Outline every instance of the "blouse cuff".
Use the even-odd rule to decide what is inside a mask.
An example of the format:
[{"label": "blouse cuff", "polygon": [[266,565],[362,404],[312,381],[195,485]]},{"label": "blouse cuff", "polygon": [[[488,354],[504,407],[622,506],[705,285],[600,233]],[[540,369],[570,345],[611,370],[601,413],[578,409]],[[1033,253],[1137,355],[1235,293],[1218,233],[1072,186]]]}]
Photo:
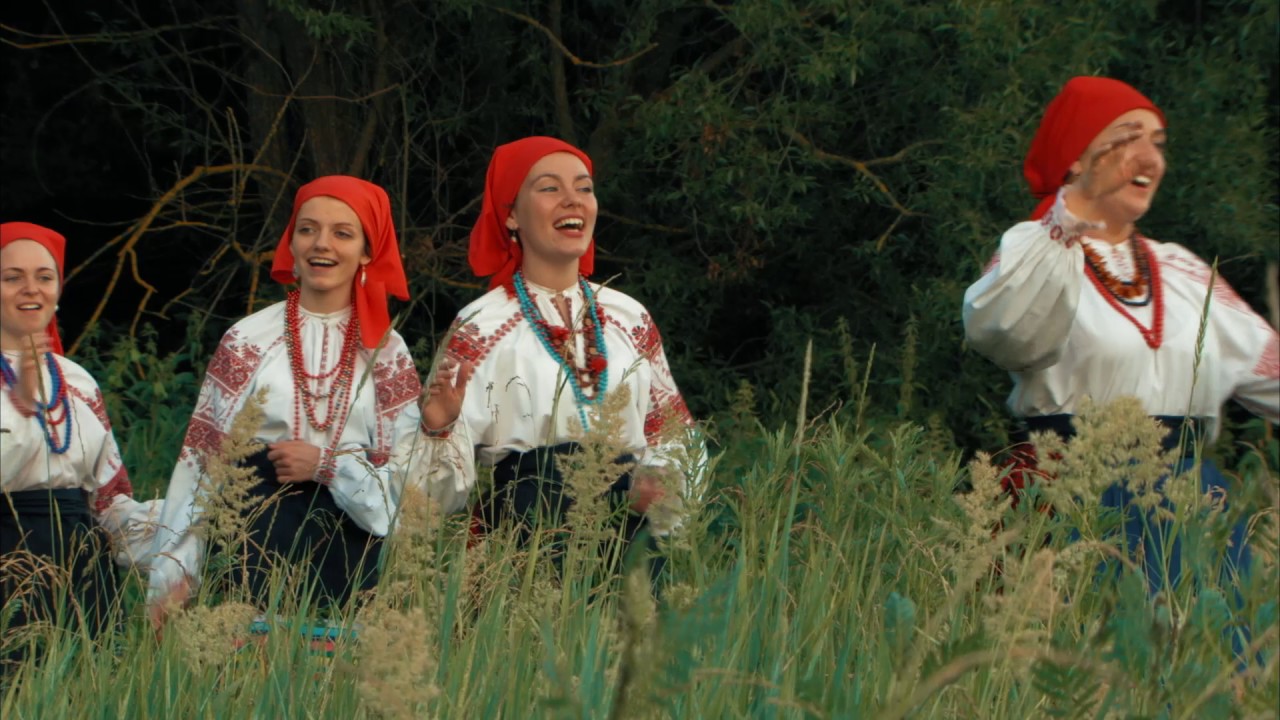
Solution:
[{"label": "blouse cuff", "polygon": [[1040,222],[1047,228],[1051,239],[1069,248],[1078,242],[1080,237],[1091,232],[1105,229],[1105,223],[1084,220],[1073,214],[1067,207],[1065,200],[1067,186],[1059,189],[1054,203],[1049,212],[1044,215]]},{"label": "blouse cuff", "polygon": [[336,458],[334,448],[326,446],[320,446],[320,457],[317,464],[317,469],[314,477],[315,481],[323,485],[329,485],[332,481],[336,472]]},{"label": "blouse cuff", "polygon": [[433,430],[427,426],[425,420],[419,421],[420,428],[424,436],[431,439],[446,440],[450,438],[452,432],[458,421],[455,417],[455,420],[451,422],[442,428]]}]

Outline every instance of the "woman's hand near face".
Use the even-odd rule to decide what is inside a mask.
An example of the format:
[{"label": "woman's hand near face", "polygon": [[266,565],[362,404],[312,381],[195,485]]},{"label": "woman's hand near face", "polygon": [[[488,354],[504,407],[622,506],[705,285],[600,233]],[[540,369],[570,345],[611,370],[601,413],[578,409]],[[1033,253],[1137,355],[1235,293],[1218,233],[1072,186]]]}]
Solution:
[{"label": "woman's hand near face", "polygon": [[317,471],[321,455],[320,447],[299,440],[290,440],[268,444],[268,458],[275,466],[278,483],[293,483],[313,480]]},{"label": "woman's hand near face", "polygon": [[1077,191],[1081,198],[1088,202],[1116,192],[1127,186],[1137,174],[1137,169],[1128,150],[1132,143],[1144,135],[1141,123],[1135,121],[1120,124],[1105,131],[1098,139],[1098,144],[1089,151],[1083,161],[1083,170],[1068,188],[1068,192]]},{"label": "woman's hand near face", "polygon": [[460,365],[446,360],[428,386],[422,401],[421,411],[423,424],[428,430],[437,431],[448,427],[459,417],[466,392],[466,386],[475,370],[471,362],[463,361]]},{"label": "woman's hand near face", "polygon": [[40,399],[40,380],[43,369],[41,362],[44,355],[51,349],[48,334],[41,332],[29,336],[23,340],[17,371],[18,381],[16,392],[19,402],[26,408],[34,409],[34,402]]}]

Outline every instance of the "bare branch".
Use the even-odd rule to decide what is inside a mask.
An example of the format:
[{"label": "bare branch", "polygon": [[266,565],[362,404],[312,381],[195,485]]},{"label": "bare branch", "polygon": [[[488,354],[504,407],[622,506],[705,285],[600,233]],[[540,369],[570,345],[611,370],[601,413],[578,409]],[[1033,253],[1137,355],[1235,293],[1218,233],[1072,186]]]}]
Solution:
[{"label": "bare branch", "polygon": [[[90,328],[96,325],[112,295],[127,261],[130,265],[133,278],[147,291],[140,304],[131,327],[135,329],[138,320],[155,289],[142,279],[137,267],[136,245],[149,229],[164,208],[175,199],[188,187],[202,178],[225,173],[256,172],[280,174],[278,170],[269,167],[238,164],[225,164],[216,166],[200,166],[176,183],[155,201],[149,211],[123,235],[112,240],[108,245],[114,245],[123,241],[123,245],[117,255],[116,266],[100,301],[84,327]],[[74,354],[87,333],[83,330],[68,350],[68,354]]]},{"label": "bare branch", "polygon": [[575,65],[600,69],[604,69],[626,65],[651,51],[657,47],[657,43],[652,43],[636,53],[622,59],[606,63],[599,63],[582,59],[570,51],[553,31],[541,23],[525,14],[494,6],[484,6],[489,9],[521,20],[546,34],[558,50],[571,62]]}]

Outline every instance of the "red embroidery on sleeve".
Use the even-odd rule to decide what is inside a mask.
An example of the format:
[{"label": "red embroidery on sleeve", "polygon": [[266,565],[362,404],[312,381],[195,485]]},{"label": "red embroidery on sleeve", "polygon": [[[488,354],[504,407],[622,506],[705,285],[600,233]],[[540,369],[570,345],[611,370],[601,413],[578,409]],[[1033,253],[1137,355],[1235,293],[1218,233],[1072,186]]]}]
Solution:
[{"label": "red embroidery on sleeve", "polygon": [[191,419],[186,436],[182,453],[184,460],[192,450],[202,455],[207,454],[216,454],[221,448],[225,435],[216,424],[196,413]]},{"label": "red embroidery on sleeve", "polygon": [[[1212,271],[1211,267],[1198,258],[1190,257],[1180,254],[1170,254],[1160,259],[1162,267],[1169,268],[1190,278],[1203,287],[1207,288]],[[1243,313],[1252,315],[1253,311],[1247,302],[1243,300],[1222,276],[1218,275],[1215,279],[1213,290],[1213,303],[1222,305]]]},{"label": "red embroidery on sleeve", "polygon": [[407,355],[398,355],[389,361],[377,363],[374,368],[374,380],[379,411],[384,414],[392,413],[407,404],[417,399],[421,393],[421,384],[415,367]]},{"label": "red embroidery on sleeve", "polygon": [[263,353],[257,346],[248,344],[239,345],[235,344],[236,332],[233,328],[219,345],[207,368],[207,376],[232,395],[239,395],[252,377],[260,363]]},{"label": "red embroidery on sleeve", "polygon": [[101,515],[111,504],[113,499],[118,496],[132,497],[133,490],[126,470],[122,465],[108,483],[98,489],[95,494],[94,507],[94,512]]},{"label": "red embroidery on sleeve", "polygon": [[693,419],[682,396],[677,393],[672,393],[661,390],[655,385],[650,388],[650,409],[646,415],[644,422],[644,432],[647,444],[651,446],[658,444],[661,440],[668,422],[675,421],[685,428],[693,424]]},{"label": "red embroidery on sleeve", "polygon": [[1259,377],[1275,380],[1280,380],[1280,339],[1273,331],[1269,340],[1266,344],[1262,354],[1253,370],[1253,374]]},{"label": "red embroidery on sleeve", "polygon": [[477,323],[460,324],[455,321],[447,350],[447,354],[453,359],[469,361],[473,364],[479,364],[493,349],[500,340],[514,330],[523,319],[523,314],[517,310],[490,335],[483,335]]},{"label": "red embroidery on sleeve", "polygon": [[641,324],[632,328],[630,333],[638,353],[646,359],[653,359],[655,352],[661,348],[662,344],[660,332],[650,316],[646,313],[641,316]]},{"label": "red embroidery on sleeve", "polygon": [[106,430],[110,432],[112,428],[109,417],[106,411],[104,399],[100,390],[96,390],[92,396],[85,395],[80,389],[70,385],[70,392],[88,407]]}]

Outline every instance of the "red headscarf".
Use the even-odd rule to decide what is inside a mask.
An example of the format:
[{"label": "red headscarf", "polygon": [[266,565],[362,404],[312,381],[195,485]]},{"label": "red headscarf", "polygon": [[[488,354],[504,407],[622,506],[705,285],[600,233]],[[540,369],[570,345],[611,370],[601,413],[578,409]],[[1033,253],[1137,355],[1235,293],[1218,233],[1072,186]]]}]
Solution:
[{"label": "red headscarf", "polygon": [[1052,207],[1059,189],[1072,164],[1079,159],[1093,139],[1120,115],[1135,109],[1145,109],[1154,112],[1164,124],[1165,119],[1161,110],[1150,100],[1128,84],[1111,78],[1081,76],[1071,79],[1048,105],[1024,162],[1024,173],[1033,195],[1041,200],[1031,218],[1040,218]]},{"label": "red headscarf", "polygon": [[[57,232],[39,225],[23,222],[0,223],[0,249],[14,241],[21,240],[31,240],[38,243],[50,252],[54,260],[59,275],[59,295],[63,286],[63,268],[65,256],[65,237]],[[52,351],[60,356],[64,353],[57,327],[57,319],[55,314],[51,319],[46,330]]]},{"label": "red headscarf", "polygon": [[[479,277],[491,276],[490,289],[502,285],[510,286],[513,274],[521,265],[522,253],[520,245],[512,241],[511,234],[505,224],[525,179],[532,167],[543,157],[558,152],[570,153],[582,160],[588,172],[592,173],[592,161],[583,151],[559,139],[542,136],[533,136],[500,146],[494,152],[488,168],[481,212],[471,232],[469,248],[469,262],[474,273]],[[594,270],[594,237],[580,260],[579,273],[589,276]]]},{"label": "red headscarf", "polygon": [[409,300],[407,282],[401,261],[388,195],[380,186],[355,177],[335,175],[321,177],[302,186],[296,194],[291,217],[277,248],[271,272],[272,278],[283,284],[294,282],[294,259],[290,245],[299,209],[306,201],[319,196],[333,197],[347,204],[358,216],[369,248],[370,262],[364,267],[365,279],[361,283],[361,273],[357,272],[354,282],[355,312],[361,324],[362,345],[367,348],[376,348],[390,327],[388,294],[403,300]]}]

